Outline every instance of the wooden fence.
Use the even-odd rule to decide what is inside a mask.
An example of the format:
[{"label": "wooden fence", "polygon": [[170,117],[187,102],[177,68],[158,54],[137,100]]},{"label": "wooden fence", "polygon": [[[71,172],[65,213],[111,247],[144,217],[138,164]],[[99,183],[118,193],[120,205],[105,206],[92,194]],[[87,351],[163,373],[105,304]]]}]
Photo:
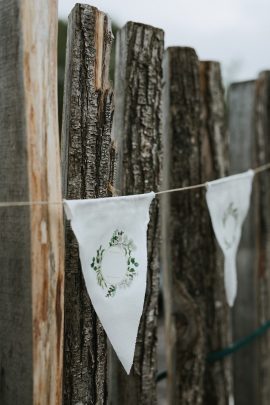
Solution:
[{"label": "wooden fence", "polygon": [[[150,405],[154,404],[231,405],[233,397],[236,405],[268,405],[270,396],[270,336],[267,332],[232,355],[212,361],[210,355],[247,336],[270,319],[270,174],[265,172],[256,177],[250,212],[246,221],[238,257],[239,291],[233,311],[226,304],[223,283],[223,259],[213,233],[202,189],[164,195],[152,204],[148,238],[148,268],[147,289],[131,374],[127,376],[117,358],[94,311],[83,280],[75,238],[67,222],[63,233],[61,199],[95,198],[148,192],[200,183],[270,162],[270,72],[262,72],[255,81],[231,84],[225,99],[219,62],[200,61],[194,49],[182,47],[164,48],[164,32],[158,28],[134,22],[127,23],[117,34],[114,91],[109,80],[110,54],[113,38],[109,16],[92,6],[77,4],[69,15],[60,160],[56,88],[57,3],[53,0],[0,1],[0,201],[47,201],[51,204],[0,208],[1,227],[0,238],[0,401],[1,405],[28,404],[70,404]],[[158,354],[161,350],[166,350],[167,366],[167,400],[157,396]],[[165,348],[157,344],[158,330],[165,325]],[[159,294],[163,302],[164,314],[158,323]],[[62,194],[60,169],[62,165]]]}]

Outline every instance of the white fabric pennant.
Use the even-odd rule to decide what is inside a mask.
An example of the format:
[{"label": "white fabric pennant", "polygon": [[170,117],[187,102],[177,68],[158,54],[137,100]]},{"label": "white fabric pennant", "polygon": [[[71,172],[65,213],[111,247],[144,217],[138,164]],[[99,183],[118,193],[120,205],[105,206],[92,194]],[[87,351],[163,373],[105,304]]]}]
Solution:
[{"label": "white fabric pennant", "polygon": [[64,200],[65,211],[77,239],[79,247],[80,260],[87,290],[95,310],[106,332],[108,337],[127,373],[129,373],[133,362],[136,340],[140,319],[142,314],[146,287],[147,263],[147,228],[149,220],[149,207],[155,195],[153,192],[145,194],[131,196],[84,200]]},{"label": "white fabric pennant", "polygon": [[236,296],[237,288],[236,257],[242,230],[242,226],[247,214],[249,208],[254,172],[250,169],[248,172],[227,177],[207,183],[207,189],[206,198],[215,235],[220,246],[224,254],[225,259],[224,270],[224,278],[227,301],[230,306],[233,306]]}]

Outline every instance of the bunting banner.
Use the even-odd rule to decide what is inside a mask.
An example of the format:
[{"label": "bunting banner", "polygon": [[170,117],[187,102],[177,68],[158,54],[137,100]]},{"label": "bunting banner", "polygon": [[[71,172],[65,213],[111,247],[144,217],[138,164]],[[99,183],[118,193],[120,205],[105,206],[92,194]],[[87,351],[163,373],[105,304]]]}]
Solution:
[{"label": "bunting banner", "polygon": [[94,308],[114,349],[127,373],[129,374],[133,361],[137,334],[140,320],[142,314],[146,287],[147,263],[147,228],[149,220],[149,207],[156,194],[152,192],[146,194],[122,197],[106,198],[83,200],[64,200],[64,205],[67,218],[71,221],[71,226],[78,242],[81,265],[87,290]]},{"label": "bunting banner", "polygon": [[225,260],[224,267],[224,278],[227,301],[230,306],[233,306],[236,297],[237,287],[236,258],[242,230],[242,226],[248,212],[254,174],[253,170],[249,170],[241,174],[234,175],[213,181],[207,183],[206,199],[215,235],[224,255]]}]

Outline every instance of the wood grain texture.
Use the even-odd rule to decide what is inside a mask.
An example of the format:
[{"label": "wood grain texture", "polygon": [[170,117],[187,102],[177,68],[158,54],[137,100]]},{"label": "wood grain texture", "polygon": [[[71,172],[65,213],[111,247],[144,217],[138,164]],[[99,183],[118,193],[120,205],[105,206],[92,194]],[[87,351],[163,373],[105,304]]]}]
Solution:
[{"label": "wood grain texture", "polygon": [[[192,192],[168,194],[162,197],[162,251],[164,279],[165,321],[167,348],[167,355],[169,404],[179,403],[196,405],[202,403],[203,395],[202,389],[205,366],[205,341],[203,319],[203,313],[205,306],[202,297],[203,278],[200,270],[204,269],[204,262],[201,244],[203,240],[201,233],[201,224],[199,219],[203,209],[203,194],[199,189]],[[163,189],[169,189],[199,183],[201,179],[200,174],[200,96],[199,63],[197,56],[194,50],[190,48],[168,48],[165,54],[164,65],[164,130],[164,160]]]},{"label": "wood grain texture", "polygon": [[[119,194],[125,195],[143,193],[158,189],[160,182],[162,149],[161,144],[161,105],[162,83],[162,61],[164,45],[164,35],[162,30],[146,25],[129,22],[120,31],[117,38],[115,88],[115,97],[116,101],[113,134],[118,155],[117,163],[116,188]],[[148,234],[148,265],[147,288],[144,309],[138,333],[134,362],[130,376],[126,374],[116,357],[112,358],[111,371],[111,382],[109,400],[109,404],[137,404],[152,405],[156,403],[156,394],[155,379],[157,368],[156,359],[157,320],[159,280],[159,210],[158,199],[152,204]]]},{"label": "wood grain texture", "polygon": [[[255,195],[253,191],[249,212],[243,226],[242,236],[238,251],[237,264],[238,288],[236,301],[233,310],[233,340],[235,341],[249,335],[257,326],[256,291],[256,218]],[[255,166],[256,158],[256,145],[254,120],[255,104],[255,81],[250,81],[246,82],[235,83],[230,86],[228,94],[229,124],[229,133],[230,143],[229,147],[230,165],[230,170],[231,174],[239,173]],[[247,405],[247,399],[250,405],[258,405],[258,340],[251,345],[244,348],[233,356],[234,376],[234,389],[235,403],[238,405]]]},{"label": "wood grain texture", "polygon": [[[209,352],[220,349],[228,339],[228,311],[225,303],[222,262],[214,237],[205,201],[204,190],[199,189],[189,191],[164,195],[162,199],[162,258],[164,277],[165,318],[168,373],[168,404],[227,404],[229,395],[229,378],[227,365],[223,363],[210,365],[206,361]],[[225,111],[219,65],[212,62],[199,63],[196,53],[193,49],[176,47],[166,50],[164,62],[164,97],[163,101],[164,115],[164,157],[163,188],[167,189],[197,184],[224,175],[227,169],[226,146]]]},{"label": "wood grain texture", "polygon": [[[201,135],[200,146],[201,170],[202,182],[228,176],[229,163],[228,154],[228,133],[226,123],[225,103],[220,64],[216,62],[200,62],[201,115]],[[205,254],[208,259],[208,265],[204,268],[206,289],[205,294],[206,311],[205,315],[206,355],[219,350],[231,344],[231,326],[230,311],[226,301],[224,286],[224,259],[213,232],[206,202],[201,220],[206,232],[201,236],[205,239]],[[229,399],[232,394],[232,369],[231,358],[213,363],[206,362],[204,381],[204,403],[208,405],[222,405],[229,404]]]},{"label": "wood grain texture", "polygon": [[[0,375],[0,402],[4,405],[19,403],[26,404],[32,402],[33,384],[32,366],[33,362],[32,349],[32,313],[31,306],[32,302],[31,291],[32,287],[31,270],[31,246],[30,223],[30,211],[28,207],[19,208],[1,208],[0,213],[1,228],[0,239]],[[21,31],[20,10],[18,1],[14,0],[9,2],[0,1],[0,134],[1,138],[0,157],[0,201],[8,201],[29,200],[29,181],[27,171],[27,133],[25,115],[23,76],[23,47],[20,35]]]},{"label": "wood grain texture", "polygon": [[[114,163],[111,142],[111,129],[113,113],[113,96],[108,79],[109,59],[112,40],[110,21],[107,16],[96,8],[86,5],[77,4],[69,15],[66,66],[62,141],[62,160],[64,196],[68,199],[105,197],[111,195],[111,185]],[[64,404],[105,404],[107,395],[107,359],[106,350],[107,346],[105,333],[92,307],[84,282],[79,260],[77,243],[69,225],[66,225],[65,295],[65,329],[64,360]]]},{"label": "wood grain texture", "polygon": [[[256,219],[257,261],[256,275],[257,281],[257,301],[258,323],[260,325],[270,320],[270,217],[269,213],[270,201],[270,180],[269,171],[258,174],[255,180],[256,200],[257,215]],[[262,165],[270,161],[270,72],[266,71],[261,73],[256,81],[255,90],[256,94],[255,99],[255,125],[256,147],[256,165]],[[270,378],[270,335],[267,333],[259,339],[259,363],[258,376],[259,392],[256,404],[261,405],[265,405],[269,404],[270,392],[269,380]]]},{"label": "wood grain texture", "polygon": [[1,22],[0,35],[0,51],[1,55],[0,70],[1,94],[0,120],[1,124],[1,201],[60,201],[59,205],[36,205],[29,208],[17,208],[1,210],[1,239],[0,243],[1,279],[1,379],[0,400],[1,404],[19,403],[24,404],[60,404],[62,393],[62,340],[63,318],[63,245],[60,164],[57,110],[57,72],[56,54],[57,32],[57,3],[53,1],[13,1],[7,3],[1,0],[0,7]]}]

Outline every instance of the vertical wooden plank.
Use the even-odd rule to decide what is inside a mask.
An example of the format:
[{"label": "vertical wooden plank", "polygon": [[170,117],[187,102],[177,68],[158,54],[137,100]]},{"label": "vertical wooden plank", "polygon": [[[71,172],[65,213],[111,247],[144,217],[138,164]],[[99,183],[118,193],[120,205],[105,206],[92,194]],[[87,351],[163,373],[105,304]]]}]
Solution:
[{"label": "vertical wooden plank", "polygon": [[0,160],[0,201],[40,201],[59,202],[58,204],[38,205],[1,209],[0,266],[1,270],[0,315],[0,367],[1,371],[0,400],[1,404],[21,403],[34,404],[60,404],[62,387],[62,335],[63,313],[63,250],[62,215],[57,108],[56,46],[57,40],[57,2],[52,0],[48,1],[13,1],[8,2],[0,1],[0,132],[1,139]]},{"label": "vertical wooden plank", "polygon": [[[206,61],[208,62],[200,62],[201,115],[201,138],[200,142],[201,176],[202,182],[227,176],[229,164],[228,155],[228,133],[226,123],[225,103],[220,64],[216,62]],[[206,312],[205,316],[206,356],[231,344],[231,326],[230,311],[226,301],[224,286],[224,266],[223,255],[216,241],[211,225],[206,202],[201,220],[206,232],[201,236],[205,239],[205,254],[208,259],[208,264],[204,269],[207,289],[205,293]],[[208,404],[228,404],[232,395],[232,368],[231,359],[227,358],[213,363],[206,362],[204,381],[204,401]]]},{"label": "vertical wooden plank", "polygon": [[[158,189],[160,181],[161,149],[161,100],[162,62],[164,42],[164,35],[162,30],[146,25],[129,22],[119,33],[117,39],[115,87],[115,119],[113,132],[118,154],[118,164],[116,180],[116,189],[123,195],[142,193]],[[156,396],[155,378],[156,374],[156,343],[159,278],[158,274],[159,264],[158,256],[159,246],[159,210],[158,199],[152,204],[151,219],[148,231],[148,269],[147,288],[144,309],[138,333],[134,363],[130,376],[128,377],[116,357],[112,361],[111,382],[109,404],[156,404]]]},{"label": "vertical wooden plank", "polygon": [[[206,305],[200,298],[202,294],[200,284],[202,278],[200,270],[203,264],[200,244],[203,240],[201,234],[200,223],[198,219],[202,212],[203,193],[198,189],[192,192],[165,194],[162,199],[162,258],[164,277],[165,323],[167,346],[168,384],[168,404],[180,403],[195,404],[202,403],[203,397],[202,388],[205,363],[205,345],[203,329],[202,312]],[[200,121],[200,97],[199,62],[195,51],[190,48],[175,48],[167,48],[164,60],[164,126],[163,130],[164,138],[164,160],[163,189],[169,189],[199,183],[200,179],[200,158],[199,143]]]},{"label": "vertical wooden plank", "polygon": [[[68,199],[106,197],[110,195],[111,179],[113,172],[113,162],[110,155],[111,149],[111,128],[113,112],[113,96],[108,79],[109,59],[112,40],[110,21],[104,13],[93,7],[87,5],[77,4],[73,9],[69,17],[66,64],[64,105],[62,135],[62,161],[64,196]],[[107,368],[106,343],[106,336],[100,322],[95,313],[85,286],[79,260],[77,243],[70,227],[66,226],[65,295],[64,393],[64,404],[106,404],[107,386],[106,372]]]},{"label": "vertical wooden plank", "polygon": [[[250,209],[244,224],[242,238],[240,243],[237,261],[238,285],[237,299],[233,311],[233,340],[241,339],[251,333],[257,326],[256,291],[256,216],[255,200],[253,191]],[[255,81],[245,82],[232,84],[229,89],[228,97],[229,119],[229,129],[230,145],[229,149],[231,174],[240,172],[254,166],[256,145],[255,140],[254,112],[255,104]],[[248,404],[253,405],[258,404],[258,343],[256,342],[234,354],[234,387],[235,403],[238,405],[246,405],[248,397]]]},{"label": "vertical wooden plank", "polygon": [[[208,365],[207,358],[209,352],[220,349],[228,339],[228,312],[225,302],[222,265],[219,251],[216,245],[205,201],[205,193],[202,188],[178,193],[165,194],[162,200],[162,258],[164,277],[165,319],[167,350],[169,404],[183,403],[188,404],[228,404],[230,388],[227,364],[222,362],[214,365]],[[219,65],[212,62],[199,63],[194,49],[174,47],[166,51],[164,62],[164,154],[163,189],[169,189],[201,183],[225,174],[227,170],[225,116],[223,94]]]},{"label": "vertical wooden plank", "polygon": [[[19,208],[0,208],[1,229],[0,238],[0,366],[1,373],[0,380],[0,402],[6,405],[13,403],[32,403],[33,382],[32,367],[33,363],[32,352],[32,316],[31,305],[32,301],[31,292],[32,285],[31,272],[31,255],[30,212],[29,207]],[[18,1],[14,0],[9,2],[0,1],[0,134],[1,138],[0,159],[0,201],[29,200],[29,181],[27,171],[27,132],[25,114],[23,78],[23,46],[21,42],[21,32],[20,9]]]},{"label": "vertical wooden plank", "polygon": [[[270,178],[269,171],[258,174],[255,180],[255,186],[257,190],[256,198],[257,220],[256,236],[257,242],[257,266],[256,270],[257,286],[257,301],[258,323],[260,325],[270,320],[270,217],[269,213],[270,201]],[[270,161],[270,71],[265,71],[260,74],[256,82],[255,115],[256,156],[256,165],[262,165]],[[261,405],[266,405],[269,403],[270,393],[269,378],[270,380],[270,334],[268,332],[260,338],[259,345],[259,398],[256,404]]]},{"label": "vertical wooden plank", "polygon": [[[29,191],[30,200],[37,201],[62,202],[61,187],[57,95],[57,0],[42,1],[26,0],[21,3],[21,14],[24,45],[23,61],[24,65],[24,84],[26,107],[28,163]],[[34,399],[35,404],[61,403],[62,395],[62,388],[63,296],[64,277],[63,268],[63,228],[62,205],[34,206],[31,210],[31,251],[32,285],[33,351]]]}]

